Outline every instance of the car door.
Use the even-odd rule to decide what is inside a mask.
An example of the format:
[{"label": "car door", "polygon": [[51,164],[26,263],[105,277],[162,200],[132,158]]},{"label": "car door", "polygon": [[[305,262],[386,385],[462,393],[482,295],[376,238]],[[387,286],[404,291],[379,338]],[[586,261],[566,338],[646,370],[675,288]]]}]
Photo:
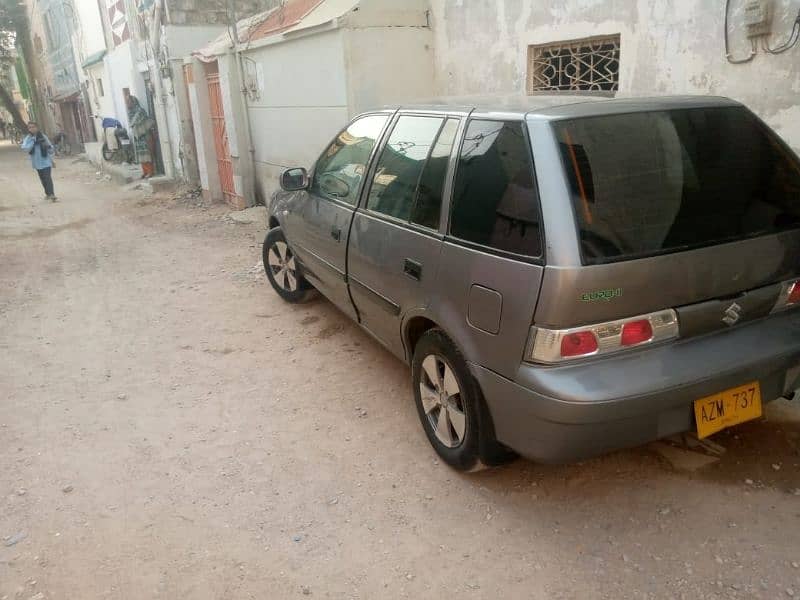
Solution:
[{"label": "car door", "polygon": [[365,191],[361,206],[354,216],[348,258],[348,278],[351,295],[359,313],[361,324],[398,356],[404,356],[401,329],[403,314],[426,306],[437,274],[443,237],[440,233],[441,208],[445,179],[460,120],[440,114],[400,114],[396,117],[370,173],[370,181]]},{"label": "car door", "polygon": [[472,112],[467,124],[458,158],[449,210],[449,226],[442,246],[441,263],[435,292],[431,300],[432,318],[453,337],[467,360],[509,378],[515,377],[523,356],[538,298],[544,269],[544,234],[541,224],[539,195],[528,132],[524,121],[516,117]]},{"label": "car door", "polygon": [[318,160],[310,177],[310,183],[299,209],[288,215],[289,223],[290,242],[304,269],[304,273],[311,283],[335,304],[352,317],[356,316],[347,290],[346,279],[346,254],[351,221],[361,190],[365,173],[375,146],[391,116],[389,112],[361,116],[350,123],[333,141]]}]

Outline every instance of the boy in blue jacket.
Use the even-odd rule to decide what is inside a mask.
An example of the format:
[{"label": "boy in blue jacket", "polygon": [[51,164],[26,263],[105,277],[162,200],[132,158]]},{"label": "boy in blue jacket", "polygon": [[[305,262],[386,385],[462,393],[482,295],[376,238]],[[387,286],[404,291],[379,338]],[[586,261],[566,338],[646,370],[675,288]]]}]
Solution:
[{"label": "boy in blue jacket", "polygon": [[36,122],[32,121],[28,123],[28,134],[24,139],[21,145],[21,149],[30,155],[33,168],[36,170],[45,192],[46,198],[54,202],[58,200],[54,193],[52,177],[53,162],[52,158],[54,151],[53,147],[49,139],[40,131]]}]

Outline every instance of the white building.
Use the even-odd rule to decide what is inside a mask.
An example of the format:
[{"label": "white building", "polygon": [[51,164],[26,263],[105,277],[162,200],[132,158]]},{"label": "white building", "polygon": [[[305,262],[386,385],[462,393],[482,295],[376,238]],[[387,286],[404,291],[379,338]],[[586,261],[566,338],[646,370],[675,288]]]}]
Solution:
[{"label": "white building", "polygon": [[[191,91],[202,188],[210,198],[224,198],[235,207],[266,200],[277,187],[278,174],[288,166],[310,166],[327,143],[355,114],[390,103],[434,95],[434,68],[432,40],[425,0],[406,0],[400,5],[390,0],[295,0],[283,7],[242,24],[239,43],[234,47],[226,34],[195,53]],[[222,123],[213,111],[220,105],[224,111]],[[220,99],[215,101],[216,81],[220,81]]]}]

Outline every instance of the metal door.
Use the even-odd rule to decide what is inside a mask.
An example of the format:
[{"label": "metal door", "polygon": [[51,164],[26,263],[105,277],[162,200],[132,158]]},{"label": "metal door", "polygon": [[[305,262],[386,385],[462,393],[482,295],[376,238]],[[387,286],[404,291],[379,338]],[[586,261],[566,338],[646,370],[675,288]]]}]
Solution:
[{"label": "metal door", "polygon": [[228,137],[226,130],[224,110],[219,75],[218,73],[211,73],[206,76],[208,85],[209,95],[210,115],[212,120],[214,141],[219,175],[222,192],[225,202],[234,206],[237,206],[237,196],[234,185],[232,161],[229,149]]}]

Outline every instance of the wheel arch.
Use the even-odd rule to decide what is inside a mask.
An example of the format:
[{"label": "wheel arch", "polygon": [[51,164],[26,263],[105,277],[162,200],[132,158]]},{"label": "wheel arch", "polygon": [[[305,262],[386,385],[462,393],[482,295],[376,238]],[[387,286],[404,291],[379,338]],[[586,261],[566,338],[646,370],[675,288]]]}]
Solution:
[{"label": "wheel arch", "polygon": [[473,366],[460,344],[436,318],[423,309],[409,313],[403,321],[403,343],[405,347],[407,362],[412,363],[416,345],[425,334],[432,329],[439,329],[450,339],[465,360],[467,369],[472,376],[472,383],[478,395],[478,417],[481,427],[486,435],[480,439],[479,453],[480,459],[484,465],[489,466],[501,465],[517,456],[496,439],[494,420],[488,405],[485,400],[481,386],[473,371]]},{"label": "wheel arch", "polygon": [[403,343],[405,348],[406,360],[410,364],[413,358],[415,348],[418,342],[425,333],[430,330],[441,327],[425,313],[408,316],[404,321],[403,328]]}]

